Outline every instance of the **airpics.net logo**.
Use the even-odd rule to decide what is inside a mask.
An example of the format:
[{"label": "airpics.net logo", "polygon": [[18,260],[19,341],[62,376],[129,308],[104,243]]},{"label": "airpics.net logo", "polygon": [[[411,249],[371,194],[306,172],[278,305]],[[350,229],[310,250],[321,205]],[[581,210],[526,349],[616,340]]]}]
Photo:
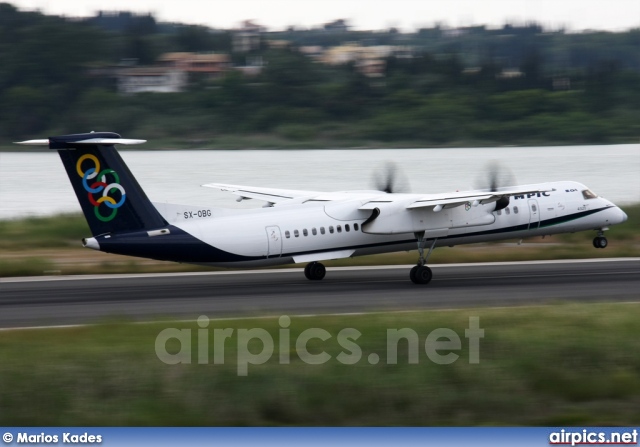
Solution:
[{"label": "airpics.net logo", "polygon": [[[203,315],[196,320],[199,327],[193,344],[194,335],[192,329],[165,328],[156,336],[155,351],[158,358],[167,365],[186,364],[225,364],[225,349],[234,351],[238,376],[248,376],[250,367],[267,363],[277,353],[279,365],[291,364],[293,353],[301,361],[310,365],[321,365],[333,361],[346,365],[355,365],[362,362],[364,357],[361,340],[363,333],[354,327],[331,332],[323,328],[313,327],[302,331],[294,337],[290,330],[291,318],[285,315],[278,318],[277,336],[263,328],[210,328],[210,319]],[[369,352],[365,361],[372,365],[384,362],[388,365],[399,364],[399,350],[403,353],[401,361],[416,365],[423,359],[438,365],[448,365],[460,360],[463,346],[468,349],[467,361],[471,364],[480,363],[480,341],[484,336],[479,317],[471,316],[462,337],[451,328],[437,328],[431,331],[421,340],[419,333],[412,328],[386,328],[386,347],[383,353]],[[340,351],[334,357],[328,351],[330,343]],[[212,350],[213,358],[209,358]]]},{"label": "airpics.net logo", "polygon": [[567,430],[563,429],[559,431],[553,432],[549,435],[549,445],[568,445],[572,446],[583,445],[638,445],[638,433],[636,429],[631,430],[611,431],[597,431],[592,429],[572,430]]}]

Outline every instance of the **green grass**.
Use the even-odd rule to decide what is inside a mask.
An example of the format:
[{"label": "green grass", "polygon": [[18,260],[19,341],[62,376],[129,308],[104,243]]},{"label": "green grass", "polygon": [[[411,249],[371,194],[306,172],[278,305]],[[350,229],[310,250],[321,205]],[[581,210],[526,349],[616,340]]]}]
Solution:
[{"label": "green grass", "polygon": [[91,234],[87,223],[83,216],[78,214],[63,214],[49,217],[34,217],[12,220],[0,220],[0,250],[18,250],[46,248],[60,248],[80,245],[81,239]]},{"label": "green grass", "polygon": [[29,276],[37,276],[45,274],[56,274],[60,273],[55,264],[49,260],[36,257],[27,257],[18,259],[6,260],[0,259],[0,277]]},{"label": "green grass", "polygon": [[[72,426],[147,425],[157,426],[386,425],[412,426],[441,425],[640,425],[640,341],[637,322],[640,315],[639,304],[567,304],[525,308],[485,309],[382,314],[358,316],[292,317],[290,345],[291,364],[278,363],[278,319],[213,320],[208,327],[210,364],[197,364],[197,324],[170,322],[140,325],[114,322],[103,325],[74,328],[0,332],[0,425]],[[237,376],[237,329],[265,328],[276,341],[275,353],[264,365],[250,365],[247,377]],[[157,335],[165,328],[192,329],[193,364],[166,365],[157,359],[154,348]],[[449,365],[433,364],[424,353],[425,338],[434,328],[452,328],[463,339],[459,360]],[[386,364],[386,329],[411,328],[419,334],[419,364],[407,364],[407,342],[399,344],[398,365]],[[300,332],[313,327],[326,329],[332,336],[328,341],[312,340],[308,345],[312,353],[327,352],[332,359],[321,365],[309,365],[299,360],[293,347]],[[362,350],[361,360],[354,365],[340,364],[335,357],[344,350],[335,339],[342,328],[355,328],[363,334],[356,342]],[[468,344],[464,334],[470,316],[478,316],[486,337],[480,341],[480,363],[468,363]],[[214,328],[234,328],[234,336],[226,342],[225,364],[214,364]],[[377,352],[382,360],[378,365],[369,365],[368,354]],[[263,348],[258,341],[249,348],[255,354]],[[178,351],[176,343],[167,348],[173,353]]]},{"label": "green grass", "polygon": [[[115,273],[205,271],[210,269],[192,265],[150,261],[131,257],[107,255],[81,248],[81,239],[91,234],[82,215],[66,214],[57,216],[0,221],[0,277],[7,276],[41,275],[45,272],[58,272],[62,274]],[[609,246],[604,250],[594,249],[591,242],[596,232],[590,231],[526,240],[519,246],[496,243],[468,245],[451,248],[446,247],[435,250],[429,261],[433,264],[443,263],[595,258],[600,257],[640,257],[640,205],[623,206],[630,219],[625,223],[614,227],[608,232]],[[416,263],[417,252],[413,251],[344,259],[326,262],[327,266],[388,265]]]}]

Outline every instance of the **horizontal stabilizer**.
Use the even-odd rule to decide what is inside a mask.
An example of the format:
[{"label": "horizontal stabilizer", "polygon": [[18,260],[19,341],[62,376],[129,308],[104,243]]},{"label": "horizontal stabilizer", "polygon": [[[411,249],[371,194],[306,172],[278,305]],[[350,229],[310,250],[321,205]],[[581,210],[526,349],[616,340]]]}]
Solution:
[{"label": "horizontal stabilizer", "polygon": [[26,145],[37,146],[41,145],[48,146],[49,144],[49,139],[33,139],[35,140],[30,140],[19,142],[14,142],[14,144]]},{"label": "horizontal stabilizer", "polygon": [[121,139],[107,138],[93,138],[85,140],[75,141],[74,144],[94,144],[103,145],[120,144],[129,145],[142,144],[147,142],[147,140],[133,139],[125,139],[119,138]]},{"label": "horizontal stabilizer", "polygon": [[[119,144],[130,145],[146,143],[146,140],[133,139],[111,138],[91,138],[86,140],[73,141],[73,144],[100,145],[108,145]],[[20,142],[15,142],[15,144],[26,145],[40,145],[49,146],[51,140],[47,139],[37,139],[33,140],[29,140]]]}]

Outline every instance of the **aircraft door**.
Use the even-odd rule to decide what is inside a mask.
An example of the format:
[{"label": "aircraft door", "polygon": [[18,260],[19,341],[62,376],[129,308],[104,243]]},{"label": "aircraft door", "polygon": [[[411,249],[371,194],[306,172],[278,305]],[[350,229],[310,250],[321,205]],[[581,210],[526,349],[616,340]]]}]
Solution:
[{"label": "aircraft door", "polygon": [[540,218],[540,211],[538,201],[534,199],[529,199],[528,202],[530,214],[529,229],[530,230],[539,228]]},{"label": "aircraft door", "polygon": [[268,250],[267,257],[270,258],[280,257],[282,252],[282,240],[280,228],[277,226],[267,226],[266,230],[268,242]]}]

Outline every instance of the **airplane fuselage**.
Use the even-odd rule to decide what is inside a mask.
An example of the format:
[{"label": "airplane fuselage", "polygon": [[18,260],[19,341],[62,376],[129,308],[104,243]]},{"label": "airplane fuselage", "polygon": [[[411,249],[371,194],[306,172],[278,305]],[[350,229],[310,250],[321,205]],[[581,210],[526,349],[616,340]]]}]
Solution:
[{"label": "airplane fuselage", "polygon": [[[166,260],[229,267],[254,267],[306,262],[416,249],[416,234],[423,231],[427,244],[436,247],[575,232],[585,230],[598,230],[623,222],[627,218],[622,210],[606,199],[593,195],[580,183],[564,181],[537,185],[542,192],[511,197],[508,207],[497,211],[495,203],[468,203],[436,212],[431,208],[412,212],[413,220],[411,231],[393,232],[393,220],[383,234],[374,234],[375,226],[367,222],[372,211],[358,211],[358,207],[372,198],[370,193],[354,194],[352,199],[338,202],[310,200],[304,203],[247,210],[220,210],[207,207],[174,207],[170,211],[159,209],[170,226],[152,231],[97,236],[86,241],[85,245],[108,252]],[[416,200],[416,195],[406,194],[406,204]],[[384,223],[385,210],[383,204],[379,221]],[[394,204],[402,204],[404,200],[396,198]]]}]

